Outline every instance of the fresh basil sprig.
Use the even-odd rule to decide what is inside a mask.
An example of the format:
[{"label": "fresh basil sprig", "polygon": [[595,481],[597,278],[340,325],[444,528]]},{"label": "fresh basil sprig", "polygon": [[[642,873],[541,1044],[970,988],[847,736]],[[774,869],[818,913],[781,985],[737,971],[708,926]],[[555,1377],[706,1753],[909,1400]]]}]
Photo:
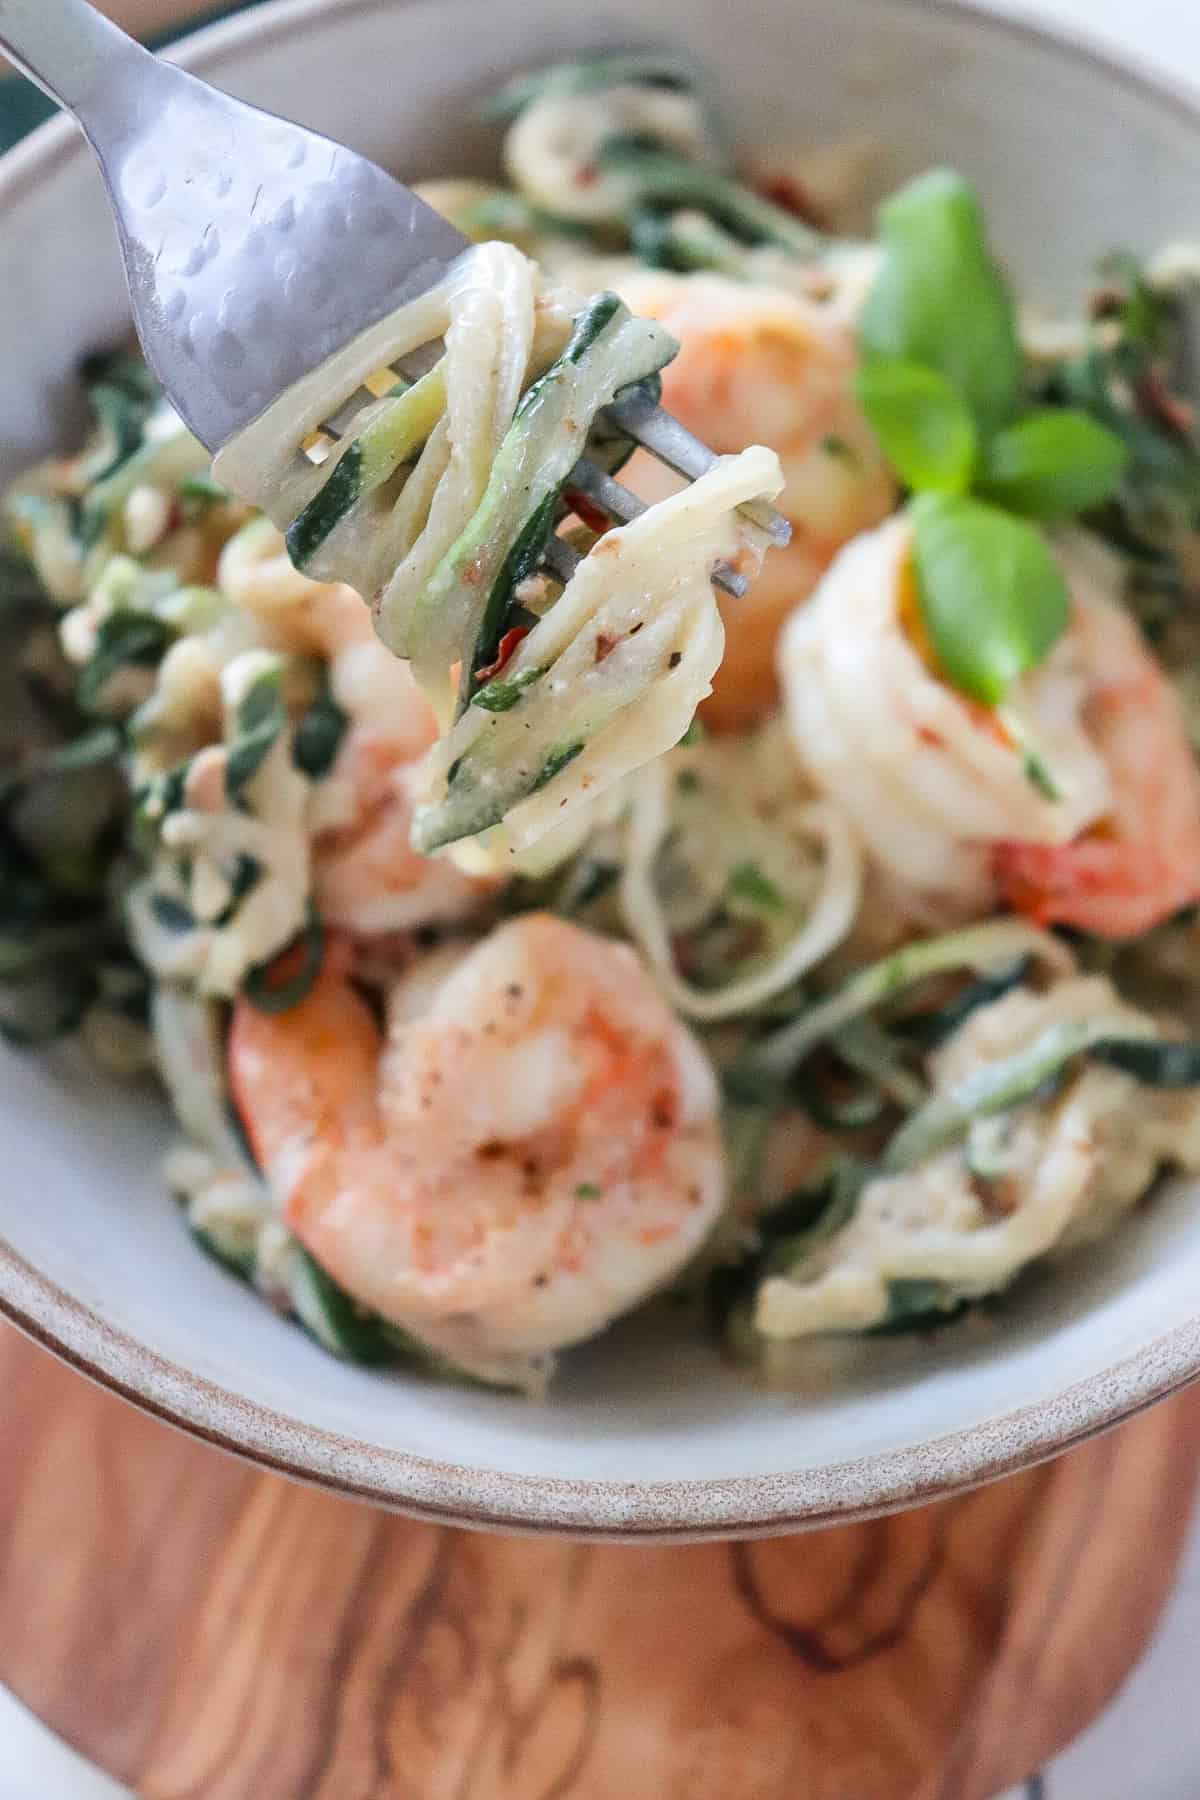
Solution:
[{"label": "fresh basil sprig", "polygon": [[860,321],[860,337],[866,356],[920,363],[944,375],[966,404],[982,431],[989,432],[1004,424],[1015,408],[1021,384],[1022,359],[1010,293],[987,245],[979,202],[971,186],[955,172],[937,168],[911,183],[880,206],[878,221],[885,257]]},{"label": "fresh basil sprig", "polygon": [[937,169],[910,184],[881,207],[878,220],[885,258],[859,324],[863,363],[858,379],[859,399],[887,454],[905,483],[915,491],[964,492],[973,487],[1007,511],[1047,521],[1094,508],[1115,493],[1128,456],[1118,436],[1081,411],[1050,407],[1022,414],[1022,360],[1010,291],[989,249],[977,196],[960,175]]},{"label": "fresh basil sprig", "polygon": [[1067,625],[1069,603],[1063,576],[1033,521],[1051,521],[1100,506],[1117,491],[1128,457],[1120,438],[1086,414],[1066,409],[1022,410],[1023,364],[1011,294],[989,247],[977,196],[961,175],[938,169],[907,186],[880,208],[879,229],[885,257],[860,321],[862,364],[856,380],[859,401],[893,467],[913,494],[914,564],[919,602],[928,638],[950,682],[990,707],[1000,705],[1011,683],[1042,660]]}]

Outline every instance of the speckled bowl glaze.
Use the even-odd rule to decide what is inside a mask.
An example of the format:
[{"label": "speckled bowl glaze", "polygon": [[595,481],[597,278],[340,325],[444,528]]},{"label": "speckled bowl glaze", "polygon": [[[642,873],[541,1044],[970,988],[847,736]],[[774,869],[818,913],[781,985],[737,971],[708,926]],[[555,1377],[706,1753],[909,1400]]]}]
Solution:
[{"label": "speckled bowl glaze", "polygon": [[[169,1123],[154,1093],[114,1087],[71,1050],[45,1058],[0,1055],[4,1174],[0,1184],[0,1306],[13,1321],[101,1382],[184,1429],[274,1468],[431,1519],[631,1538],[777,1532],[937,1497],[1047,1456],[1147,1404],[1200,1372],[1200,1210],[1195,1192],[1168,1192],[1119,1236],[1013,1301],[991,1336],[879,1341],[849,1359],[831,1357],[811,1396],[769,1395],[665,1323],[632,1322],[570,1359],[545,1406],[338,1364],[194,1252],[156,1174]],[[733,32],[727,0],[657,0],[654,36],[676,38],[719,70],[731,118],[759,148],[869,133],[887,148],[880,188],[935,160],[954,161],[981,184],[1001,247],[1035,297],[1070,298],[1094,257],[1118,243],[1146,249],[1177,233],[1200,233],[1200,110],[1084,49],[1027,28],[927,0],[848,0],[836,7],[742,0]],[[637,0],[609,0],[603,14],[551,0],[289,0],[198,34],[181,51],[186,64],[236,92],[342,138],[410,177],[488,164],[495,139],[475,121],[474,102],[510,69],[587,44],[645,40],[649,15]],[[126,321],[114,241],[88,156],[65,123],[51,124],[1,164],[0,479],[75,427],[70,372],[81,353],[120,334]]]}]

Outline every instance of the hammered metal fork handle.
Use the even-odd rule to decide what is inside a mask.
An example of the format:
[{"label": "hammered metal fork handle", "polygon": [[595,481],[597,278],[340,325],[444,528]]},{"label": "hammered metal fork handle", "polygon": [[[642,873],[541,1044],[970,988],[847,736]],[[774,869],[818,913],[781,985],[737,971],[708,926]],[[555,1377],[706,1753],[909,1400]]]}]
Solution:
[{"label": "hammered metal fork handle", "polygon": [[[96,153],[116,219],[136,323],[148,360],[176,408],[200,440],[215,453],[287,389],[316,371],[347,341],[429,287],[467,246],[467,240],[412,192],[359,155],[314,132],[241,103],[145,51],[84,0],[0,0],[0,47],[79,122]],[[621,397],[610,410],[635,441],[692,481],[713,465],[713,453],[651,399],[636,395]],[[573,478],[615,522],[625,522],[642,509],[635,497],[584,461]],[[781,515],[761,507],[761,521],[777,544],[787,543],[791,528]],[[745,578],[722,567],[715,579],[733,595],[745,592]],[[350,258],[354,279],[348,289],[340,278]]]},{"label": "hammered metal fork handle", "polygon": [[83,0],[0,0],[0,46],[78,120],[96,154],[115,214],[136,323],[149,361],[181,416],[214,453],[292,384],[323,364],[342,344],[430,286],[468,245],[445,220],[369,160],[319,134],[240,102],[142,49]]}]

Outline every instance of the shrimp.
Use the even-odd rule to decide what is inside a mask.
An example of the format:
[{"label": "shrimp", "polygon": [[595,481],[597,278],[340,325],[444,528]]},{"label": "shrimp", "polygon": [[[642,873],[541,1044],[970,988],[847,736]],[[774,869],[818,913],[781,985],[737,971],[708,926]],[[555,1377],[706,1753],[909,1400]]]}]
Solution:
[{"label": "shrimp", "polygon": [[1073,631],[1089,680],[1084,722],[1109,771],[1112,801],[1094,828],[1067,845],[1007,842],[997,848],[994,867],[1007,900],[1041,924],[1065,924],[1111,939],[1136,938],[1200,898],[1200,775],[1179,697],[1133,620],[1097,586],[1097,561],[1085,539],[1069,553],[1076,606]]},{"label": "shrimp", "polygon": [[[716,729],[740,729],[760,718],[777,697],[775,650],[779,630],[789,612],[812,592],[834,554],[846,541],[889,516],[897,497],[895,480],[852,392],[856,347],[851,325],[836,309],[783,289],[751,286],[718,276],[641,275],[624,282],[625,296],[633,309],[659,318],[680,344],[679,353],[663,372],[663,403],[717,452],[733,452],[752,442],[766,443],[780,455],[786,483],[776,503],[793,524],[789,547],[772,551],[747,599],[720,602],[728,629],[724,659],[702,714]],[[670,477],[648,458],[639,457],[627,480],[645,499],[658,499]]]},{"label": "shrimp", "polygon": [[499,878],[467,874],[450,859],[425,857],[411,848],[410,831],[421,778],[421,762],[400,720],[398,733],[354,724],[341,745],[331,773],[314,794],[313,887],[319,914],[327,923],[358,935],[375,936],[464,919],[479,909],[499,884]]},{"label": "shrimp", "polygon": [[361,935],[384,934],[464,918],[492,892],[496,882],[467,876],[448,860],[424,858],[411,849],[409,838],[421,759],[437,737],[436,721],[409,668],[377,639],[368,609],[352,587],[311,581],[292,568],[281,533],[267,520],[259,520],[232,539],[222,556],[221,584],[241,608],[252,613],[272,646],[320,656],[326,661],[331,696],[351,721],[331,770],[314,791],[311,812],[313,890],[319,912],[330,925]]},{"label": "shrimp", "polygon": [[[781,670],[793,740],[810,777],[851,814],[875,860],[895,882],[952,918],[977,916],[1005,898],[1045,923],[1062,921],[1110,936],[1135,935],[1200,893],[1200,780],[1169,683],[1110,591],[1105,553],[1080,536],[1062,540],[1058,552],[1073,600],[1070,626],[1042,665],[1014,685],[1004,715],[1021,719],[1026,745],[1017,741],[1001,716],[956,691],[941,676],[921,630],[911,566],[911,523],[902,516],[848,547],[829,570],[810,606],[792,616],[781,643]],[[1030,766],[1029,744],[1044,767]]]},{"label": "shrimp", "polygon": [[273,648],[334,658],[344,648],[375,639],[369,610],[358,594],[346,584],[314,582],[298,572],[290,561],[283,536],[267,518],[257,518],[230,539],[221,553],[217,573],[219,587],[239,610],[251,616],[259,625],[265,642]]},{"label": "shrimp", "polygon": [[631,950],[547,915],[527,915],[500,927],[462,956],[439,983],[400,981],[388,997],[386,1035],[335,959],[328,960],[309,996],[284,1014],[268,1015],[237,1001],[227,1049],[231,1089],[257,1156],[292,1232],[350,1294],[461,1365],[494,1375],[588,1337],[664,1283],[697,1250],[723,1205],[723,1171],[715,1078],[699,1046],[669,1012]]}]

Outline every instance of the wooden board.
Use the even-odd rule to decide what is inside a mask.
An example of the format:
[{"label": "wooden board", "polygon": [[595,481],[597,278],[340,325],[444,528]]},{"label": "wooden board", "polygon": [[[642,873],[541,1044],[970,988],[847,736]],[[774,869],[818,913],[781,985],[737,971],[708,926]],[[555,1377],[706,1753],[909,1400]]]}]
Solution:
[{"label": "wooden board", "polygon": [[0,1677],[55,1730],[151,1800],[985,1800],[1030,1773],[1102,1708],[1141,1653],[1168,1589],[1191,1504],[1200,1447],[1200,1388],[1182,1395],[1053,1464],[965,1497],[889,1519],[760,1544],[625,1548],[488,1537],[417,1524],[252,1470],[133,1411],[0,1326]]},{"label": "wooden board", "polygon": [[[56,1730],[149,1800],[984,1800],[1025,1776],[1094,1717],[1136,1661],[1161,1610],[1189,1514],[1200,1450],[1200,1388],[1049,1466],[958,1500],[875,1523],[756,1545],[615,1548],[480,1537],[411,1523],[252,1471],[141,1416],[0,1327],[0,1677]],[[204,10],[201,0],[102,0],[131,29],[164,29]]]}]

